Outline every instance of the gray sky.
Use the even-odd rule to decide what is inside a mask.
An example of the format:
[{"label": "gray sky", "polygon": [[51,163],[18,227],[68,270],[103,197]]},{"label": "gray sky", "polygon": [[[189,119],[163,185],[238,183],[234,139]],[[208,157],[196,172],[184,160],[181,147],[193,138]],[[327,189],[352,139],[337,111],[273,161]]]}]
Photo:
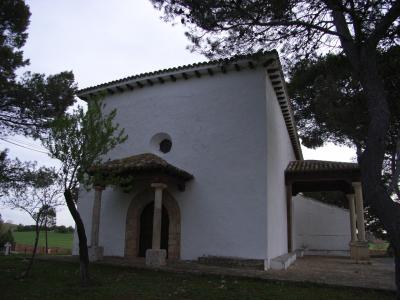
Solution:
[{"label": "gray sky", "polygon": [[[172,26],[160,20],[160,14],[152,6],[148,0],[117,0],[113,1],[99,0],[87,0],[83,1],[73,0],[28,0],[32,15],[30,27],[28,31],[29,35],[24,51],[25,57],[30,59],[31,63],[28,69],[34,72],[52,74],[67,70],[72,70],[80,89],[86,87],[136,74],[180,65],[193,63],[206,60],[203,56],[185,50],[188,43],[184,35],[184,30],[180,25]],[[351,149],[330,145],[316,150],[303,149],[305,159],[313,159],[347,161],[353,161],[356,153]],[[0,141],[0,148],[8,147],[10,156],[26,160],[36,160],[39,164],[52,165],[57,165],[57,162],[50,160],[46,154],[30,150]],[[1,213],[4,220],[10,220],[14,223],[33,223],[25,213],[1,207]],[[74,225],[67,208],[59,209],[56,223],[66,225]],[[20,137],[8,137],[14,142],[21,143],[30,148],[40,151],[40,144]]]}]

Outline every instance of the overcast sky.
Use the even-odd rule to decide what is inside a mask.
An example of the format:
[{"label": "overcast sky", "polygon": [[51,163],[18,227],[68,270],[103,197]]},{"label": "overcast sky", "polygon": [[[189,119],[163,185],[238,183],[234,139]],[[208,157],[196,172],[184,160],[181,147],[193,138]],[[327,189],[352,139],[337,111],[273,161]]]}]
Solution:
[{"label": "overcast sky", "polygon": [[[25,57],[30,59],[31,64],[27,69],[36,72],[52,74],[67,70],[72,70],[80,89],[86,87],[140,73],[207,60],[203,56],[186,50],[188,43],[184,35],[184,30],[180,25],[172,26],[160,20],[160,14],[152,6],[148,0],[117,0],[113,1],[99,0],[87,0],[83,1],[73,0],[28,0],[28,4],[32,13],[30,26],[28,31],[29,35],[24,51]],[[0,148],[8,147],[10,157],[17,157],[23,160],[36,160],[39,164],[56,165],[57,163],[49,159],[47,155],[37,151],[43,151],[38,143],[26,140],[21,137],[9,137],[10,141],[34,150],[30,150],[0,140]],[[329,145],[316,150],[303,149],[305,159],[313,159],[347,161],[353,161],[356,153],[351,149]],[[3,219],[18,223],[31,224],[32,220],[24,213],[7,209],[3,207],[1,211]],[[59,209],[56,223],[66,225],[74,225],[67,208]]]}]

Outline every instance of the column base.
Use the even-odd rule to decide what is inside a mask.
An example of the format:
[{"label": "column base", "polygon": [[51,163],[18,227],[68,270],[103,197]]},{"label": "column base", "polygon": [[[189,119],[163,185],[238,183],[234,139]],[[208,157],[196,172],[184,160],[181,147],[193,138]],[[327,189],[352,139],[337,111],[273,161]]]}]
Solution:
[{"label": "column base", "polygon": [[356,261],[356,262],[363,261],[369,261],[370,258],[369,253],[368,241],[356,241],[354,242],[350,242],[350,257]]},{"label": "column base", "polygon": [[98,261],[103,259],[103,247],[97,246],[90,246],[89,248],[88,246],[89,261],[92,262]]},{"label": "column base", "polygon": [[158,267],[166,265],[166,256],[167,254],[165,249],[147,249],[146,252],[146,265],[154,267]]}]

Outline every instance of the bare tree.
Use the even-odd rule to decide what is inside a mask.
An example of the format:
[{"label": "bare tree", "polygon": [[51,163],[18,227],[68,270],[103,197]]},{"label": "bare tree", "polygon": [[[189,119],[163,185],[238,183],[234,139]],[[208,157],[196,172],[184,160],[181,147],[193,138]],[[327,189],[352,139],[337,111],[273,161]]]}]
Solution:
[{"label": "bare tree", "polygon": [[26,270],[21,277],[28,277],[30,273],[37,250],[40,232],[40,230],[46,218],[46,215],[50,209],[54,209],[58,206],[63,204],[62,197],[62,188],[57,174],[54,169],[42,167],[38,169],[30,170],[31,174],[31,181],[24,183],[26,184],[14,184],[8,191],[7,196],[2,199],[2,202],[7,206],[13,209],[17,209],[26,212],[35,221],[35,236],[33,252]]}]

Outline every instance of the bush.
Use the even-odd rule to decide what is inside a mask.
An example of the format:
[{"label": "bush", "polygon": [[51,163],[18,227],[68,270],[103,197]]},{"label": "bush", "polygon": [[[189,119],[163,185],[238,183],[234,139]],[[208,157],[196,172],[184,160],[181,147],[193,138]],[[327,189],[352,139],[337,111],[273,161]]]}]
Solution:
[{"label": "bush", "polygon": [[59,226],[55,226],[54,228],[54,231],[60,233],[72,233],[74,232],[74,228],[71,226],[67,227],[63,225]]},{"label": "bush", "polygon": [[15,231],[19,232],[24,231],[24,225],[20,224],[19,223],[15,229]]},{"label": "bush", "polygon": [[55,232],[62,233],[68,233],[68,230],[66,226],[62,225],[61,226],[57,226],[55,229]]},{"label": "bush", "polygon": [[4,233],[0,234],[0,247],[2,247],[8,242],[12,244],[14,243],[14,238],[10,229]]},{"label": "bush", "polygon": [[19,224],[15,229],[15,231],[22,232],[31,231],[35,231],[35,225],[25,225]]}]

